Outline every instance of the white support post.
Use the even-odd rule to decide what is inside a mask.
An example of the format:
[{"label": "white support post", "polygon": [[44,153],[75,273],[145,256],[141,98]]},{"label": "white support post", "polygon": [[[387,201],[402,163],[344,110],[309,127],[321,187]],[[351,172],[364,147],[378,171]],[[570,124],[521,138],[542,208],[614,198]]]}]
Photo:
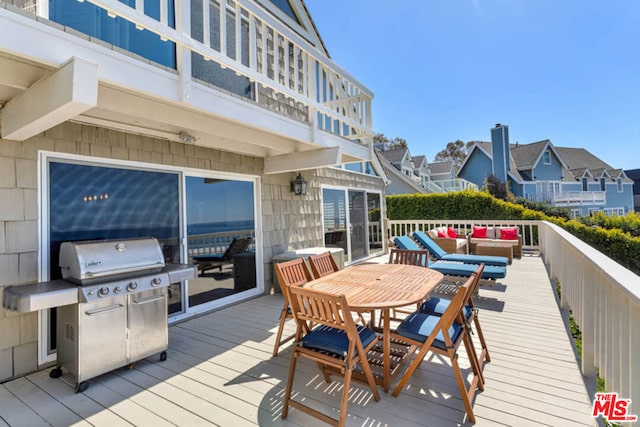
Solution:
[{"label": "white support post", "polygon": [[203,33],[203,43],[206,47],[211,48],[210,22],[210,4],[209,0],[202,0],[203,18],[202,27]]},{"label": "white support post", "polygon": [[[192,82],[191,51],[180,44],[176,44],[176,64],[178,73],[180,80],[180,101],[185,102],[190,102],[192,93]],[[190,36],[191,32],[191,4],[189,0],[177,0],[175,4],[176,16],[176,31]],[[205,0],[207,4],[209,0]]]},{"label": "white support post", "polygon": [[226,38],[227,30],[227,25],[226,15],[227,17],[226,8],[227,8],[226,4],[226,0],[220,0],[219,17],[220,15],[220,53],[227,57],[227,36]]}]

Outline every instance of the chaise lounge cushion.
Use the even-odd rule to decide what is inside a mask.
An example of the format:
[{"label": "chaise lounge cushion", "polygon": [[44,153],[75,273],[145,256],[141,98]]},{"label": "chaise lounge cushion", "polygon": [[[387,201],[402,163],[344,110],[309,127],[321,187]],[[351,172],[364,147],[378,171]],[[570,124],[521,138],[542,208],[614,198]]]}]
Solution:
[{"label": "chaise lounge cushion", "polygon": [[508,266],[509,260],[508,258],[499,256],[488,256],[472,255],[452,253],[450,254],[446,252],[440,247],[437,242],[429,238],[424,232],[418,231],[413,233],[413,238],[421,245],[430,252],[430,255],[437,260],[460,262],[470,264],[479,264],[483,263],[488,266]]},{"label": "chaise lounge cushion", "polygon": [[[466,264],[459,262],[443,261],[429,262],[427,267],[435,270],[447,276],[466,277],[470,277],[473,272],[478,268],[478,264]],[[506,278],[506,267],[500,266],[485,266],[482,277],[485,280],[491,280]],[[394,238],[394,242],[397,247],[401,249],[416,250],[422,250],[409,236],[399,236]]]}]

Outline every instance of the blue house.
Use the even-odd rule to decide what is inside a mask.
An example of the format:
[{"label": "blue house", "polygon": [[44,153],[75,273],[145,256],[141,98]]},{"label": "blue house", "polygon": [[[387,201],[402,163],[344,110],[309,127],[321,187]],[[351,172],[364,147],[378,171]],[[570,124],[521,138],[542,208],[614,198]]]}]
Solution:
[{"label": "blue house", "polygon": [[458,172],[458,176],[476,184],[482,186],[488,176],[493,175],[503,182],[508,182],[509,190],[517,197],[523,197],[530,200],[544,202],[554,206],[570,208],[573,217],[587,215],[595,211],[602,211],[608,215],[623,215],[633,210],[633,182],[622,169],[616,169],[583,148],[555,147],[549,139],[528,144],[509,144],[509,126],[498,124],[491,131],[491,142],[477,142],[473,145]]}]

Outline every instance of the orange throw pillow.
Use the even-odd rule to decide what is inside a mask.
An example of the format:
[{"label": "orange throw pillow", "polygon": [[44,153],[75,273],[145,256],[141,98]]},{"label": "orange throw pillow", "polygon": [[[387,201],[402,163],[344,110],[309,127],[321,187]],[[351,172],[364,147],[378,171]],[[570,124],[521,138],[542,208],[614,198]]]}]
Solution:
[{"label": "orange throw pillow", "polygon": [[486,238],[487,232],[487,228],[485,227],[479,227],[473,226],[472,231],[472,238]]}]

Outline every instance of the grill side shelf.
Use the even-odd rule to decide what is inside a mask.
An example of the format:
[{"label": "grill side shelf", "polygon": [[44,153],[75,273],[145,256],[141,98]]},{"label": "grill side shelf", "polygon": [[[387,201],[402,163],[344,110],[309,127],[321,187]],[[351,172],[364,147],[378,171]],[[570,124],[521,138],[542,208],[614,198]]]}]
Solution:
[{"label": "grill side shelf", "polygon": [[7,310],[25,313],[72,304],[78,303],[78,288],[70,283],[60,280],[42,282],[33,284],[10,286],[6,287],[3,292],[2,303],[3,308]]}]

